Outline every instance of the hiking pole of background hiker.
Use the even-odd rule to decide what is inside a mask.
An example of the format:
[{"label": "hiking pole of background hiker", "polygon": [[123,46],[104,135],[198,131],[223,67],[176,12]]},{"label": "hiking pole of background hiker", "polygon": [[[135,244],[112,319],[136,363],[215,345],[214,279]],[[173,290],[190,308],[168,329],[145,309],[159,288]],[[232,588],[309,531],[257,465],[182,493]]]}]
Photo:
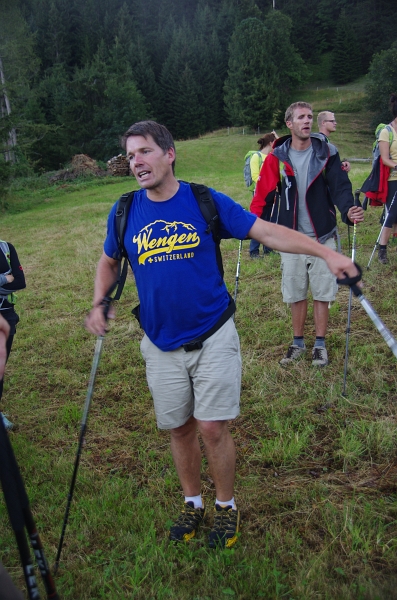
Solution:
[{"label": "hiking pole of background hiker", "polygon": [[[241,239],[239,243],[238,258],[236,270],[235,282],[234,299],[234,303],[236,304],[238,290],[239,278],[241,259],[242,247],[243,241]],[[233,321],[235,318],[235,312],[233,315]]]},{"label": "hiking pole of background hiker", "polygon": [[[348,357],[349,339],[351,319],[351,314],[352,300],[353,292],[351,287],[349,293],[348,314],[346,332],[345,360],[344,365],[344,375],[342,395],[345,396],[346,394],[346,383],[347,375]],[[352,261],[355,262],[356,241],[357,229],[357,223],[354,219],[353,235],[352,244]],[[356,190],[354,198],[354,205],[357,206],[359,205],[359,200],[360,190]]]},{"label": "hiking pole of background hiker", "polygon": [[[103,335],[98,335],[97,338],[88,387],[80,429],[80,433],[72,478],[70,486],[61,534],[54,566],[54,575],[57,573],[66,529],[68,522],[69,515],[76,479],[87,427],[88,416],[93,393],[96,375],[100,358],[104,337]],[[112,299],[107,295],[102,301],[104,308],[104,313],[106,319],[107,317]]]},{"label": "hiking pole of background hiker", "polygon": [[337,279],[337,283],[340,285],[349,285],[355,295],[358,299],[372,321],[397,359],[397,342],[390,332],[379,317],[368,300],[364,296],[361,289],[356,285],[362,276],[362,268],[356,263],[354,263],[360,274],[352,278],[347,277],[343,279]]},{"label": "hiking pole of background hiker", "polygon": [[0,418],[0,479],[11,525],[14,531],[19,552],[29,599],[34,600],[39,599],[40,597],[25,530],[26,529],[46,591],[47,600],[60,600],[45,556],[44,551],[31,511],[29,501],[11,443],[2,421]]},{"label": "hiking pole of background hiker", "polygon": [[369,269],[370,265],[370,264],[380,241],[381,236],[391,212],[392,207],[396,198],[397,192],[396,192],[393,197],[388,210],[386,205],[385,204],[384,211],[385,209],[385,214],[382,226],[377,239],[373,250],[371,256],[367,265],[367,270]]}]

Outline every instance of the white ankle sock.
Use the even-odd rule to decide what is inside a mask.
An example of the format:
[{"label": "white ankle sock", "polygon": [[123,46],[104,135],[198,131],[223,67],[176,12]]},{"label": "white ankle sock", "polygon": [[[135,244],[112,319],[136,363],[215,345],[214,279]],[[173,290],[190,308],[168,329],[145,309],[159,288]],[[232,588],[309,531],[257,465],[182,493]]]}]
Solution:
[{"label": "white ankle sock", "polygon": [[201,494],[196,496],[191,497],[185,496],[185,503],[189,502],[189,501],[194,503],[194,507],[197,508],[203,508],[203,504]]},{"label": "white ankle sock", "polygon": [[236,510],[237,507],[236,506],[234,497],[233,496],[231,500],[226,502],[224,501],[222,501],[222,502],[217,499],[216,499],[215,503],[223,507],[228,506],[232,506],[232,510]]}]

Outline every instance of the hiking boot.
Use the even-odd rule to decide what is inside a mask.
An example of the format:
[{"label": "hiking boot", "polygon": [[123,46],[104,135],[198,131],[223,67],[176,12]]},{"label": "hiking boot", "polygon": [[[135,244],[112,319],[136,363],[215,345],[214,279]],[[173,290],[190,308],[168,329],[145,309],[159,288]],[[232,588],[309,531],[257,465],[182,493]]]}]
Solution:
[{"label": "hiking boot", "polygon": [[306,351],[306,346],[301,347],[293,344],[288,347],[286,356],[279,361],[280,366],[281,365],[287,365],[293,362],[301,357]]},{"label": "hiking boot", "polygon": [[240,522],[240,514],[239,510],[233,510],[231,505],[223,507],[218,504],[215,504],[214,513],[214,523],[209,535],[209,547],[214,548],[218,547],[223,548],[230,548],[237,542]]},{"label": "hiking boot", "polygon": [[4,426],[6,430],[11,430],[13,427],[13,423],[9,421],[3,413],[0,413],[0,415],[3,421]]},{"label": "hiking boot", "polygon": [[387,249],[385,248],[379,248],[378,251],[378,261],[382,264],[387,264],[388,262],[387,253]]},{"label": "hiking boot", "polygon": [[184,504],[184,507],[175,522],[170,528],[169,537],[171,541],[188,541],[194,537],[198,529],[204,518],[205,508],[194,508],[194,502],[190,501]]},{"label": "hiking boot", "polygon": [[312,366],[323,367],[327,365],[328,365],[328,355],[327,351],[325,347],[314,347],[312,351]]}]

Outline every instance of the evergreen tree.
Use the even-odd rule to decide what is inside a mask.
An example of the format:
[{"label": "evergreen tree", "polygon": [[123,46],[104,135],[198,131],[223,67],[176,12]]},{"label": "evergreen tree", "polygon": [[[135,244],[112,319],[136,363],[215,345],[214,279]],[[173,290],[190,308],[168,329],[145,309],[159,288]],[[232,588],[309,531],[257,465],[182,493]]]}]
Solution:
[{"label": "evergreen tree", "polygon": [[358,45],[357,38],[354,31],[351,26],[350,20],[343,10],[337,24],[334,49],[332,53],[331,74],[335,83],[344,84],[354,80],[361,71],[360,56],[360,51]]},{"label": "evergreen tree", "polygon": [[159,116],[159,120],[168,127],[175,137],[178,137],[178,125],[180,105],[177,98],[177,91],[180,90],[180,79],[185,70],[186,66],[190,64],[192,59],[193,49],[191,42],[192,35],[188,33],[187,27],[181,27],[174,32],[172,43],[167,57],[163,66],[160,81],[163,102]]},{"label": "evergreen tree", "polygon": [[204,119],[204,108],[201,104],[199,98],[199,86],[189,66],[187,63],[179,79],[173,106],[175,117],[172,133],[178,139],[187,139],[192,137],[196,137],[205,130]]},{"label": "evergreen tree", "polygon": [[42,136],[46,129],[35,125],[35,121],[31,117],[29,110],[35,98],[34,82],[39,66],[39,62],[34,52],[34,41],[26,22],[14,3],[2,8],[2,17],[0,23],[0,51],[1,63],[0,100],[1,107],[0,118],[0,143],[12,143],[13,149],[8,148],[12,153],[12,160],[18,159],[15,169],[22,163],[26,166],[25,160],[28,150],[38,137]]},{"label": "evergreen tree", "polygon": [[284,114],[284,109],[291,103],[294,90],[303,85],[309,76],[309,72],[303,60],[295,48],[291,41],[293,25],[291,19],[279,11],[270,11],[264,21],[267,41],[266,47],[269,53],[268,60],[270,59],[276,70],[277,76],[277,84],[271,91],[274,101],[275,106]]},{"label": "evergreen tree", "polygon": [[263,23],[255,19],[244,20],[233,35],[230,47],[229,74],[225,86],[225,101],[229,116],[233,124],[246,124],[256,128],[273,125],[277,114],[290,103],[293,92],[309,75],[303,61],[291,42],[292,23],[290,18],[278,11],[269,11]]},{"label": "evergreen tree", "polygon": [[198,90],[200,105],[203,109],[204,130],[213,130],[220,125],[222,117],[223,95],[223,83],[224,77],[222,61],[222,52],[217,34],[215,28],[215,17],[207,5],[202,8],[199,6],[195,18],[195,38],[193,59],[194,61],[194,73],[198,86]]},{"label": "evergreen tree", "polygon": [[141,92],[146,101],[148,114],[151,118],[155,118],[158,113],[161,99],[161,96],[159,91],[150,57],[143,39],[138,37],[131,48],[130,60],[132,65],[133,75],[138,88]]},{"label": "evergreen tree", "polygon": [[277,70],[269,52],[269,37],[266,33],[264,24],[257,19],[247,19],[238,26],[232,36],[230,47],[229,69],[227,79],[225,83],[225,100],[226,110],[232,125],[248,125],[254,128],[268,126],[272,123],[274,114],[278,106],[275,97],[275,91],[278,83]]},{"label": "evergreen tree", "polygon": [[390,97],[392,93],[397,93],[397,41],[390,48],[375,55],[371,63],[368,73],[366,87],[368,108],[375,113],[372,123],[375,127],[380,122],[389,123],[391,118],[389,103]]}]

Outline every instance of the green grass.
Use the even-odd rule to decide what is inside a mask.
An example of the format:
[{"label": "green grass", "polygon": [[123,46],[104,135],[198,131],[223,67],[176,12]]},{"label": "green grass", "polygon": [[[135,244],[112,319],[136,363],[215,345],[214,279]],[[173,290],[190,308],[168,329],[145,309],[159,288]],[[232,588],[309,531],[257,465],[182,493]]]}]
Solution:
[{"label": "green grass", "polygon": [[[205,543],[209,522],[188,546],[171,546],[167,540],[167,527],[183,500],[169,450],[168,434],[157,430],[139,348],[141,333],[130,312],[137,300],[132,275],[117,308],[117,317],[105,339],[61,562],[56,581],[60,597],[74,600],[172,598],[180,600],[283,598],[291,600],[387,600],[396,598],[397,499],[396,361],[358,302],[353,302],[346,398],[342,396],[348,290],[341,289],[331,311],[328,338],[330,366],[314,372],[308,356],[287,370],[277,364],[291,340],[290,310],[281,301],[279,257],[273,254],[262,261],[250,261],[245,241],[242,258],[236,320],[241,341],[243,361],[241,416],[230,425],[237,445],[236,497],[244,519],[238,544],[229,552],[209,552]],[[95,342],[82,326],[90,306],[96,263],[100,256],[109,208],[120,194],[135,187],[132,179],[116,179],[14,190],[9,200],[16,208],[1,215],[1,237],[15,243],[26,273],[27,287],[18,297],[20,324],[7,370],[2,407],[16,426],[11,438],[50,564],[54,562],[69,488]],[[225,131],[177,144],[177,177],[205,183],[228,193],[247,208],[251,198],[242,181],[243,155],[256,145],[257,136]],[[316,107],[335,109],[339,125],[335,140],[343,156],[368,157],[373,140],[366,111],[344,113],[331,104],[339,99],[331,87],[319,101],[313,92],[307,93]],[[391,331],[397,335],[395,292],[397,245],[390,245],[390,264],[382,267],[375,259],[370,270],[364,272],[364,292]],[[0,499],[0,558],[20,587],[24,588],[15,543],[3,503]],[[368,209],[365,223],[358,228],[357,261],[365,267],[379,231],[379,209]],[[226,283],[231,291],[234,287],[238,241],[222,241]],[[214,485],[203,459],[202,488],[209,505],[214,500]],[[369,171],[369,165],[354,163],[351,174],[354,189],[361,185]],[[310,311],[305,332],[308,346],[314,339],[313,315]],[[349,254],[347,228],[340,226],[343,250]]]}]

